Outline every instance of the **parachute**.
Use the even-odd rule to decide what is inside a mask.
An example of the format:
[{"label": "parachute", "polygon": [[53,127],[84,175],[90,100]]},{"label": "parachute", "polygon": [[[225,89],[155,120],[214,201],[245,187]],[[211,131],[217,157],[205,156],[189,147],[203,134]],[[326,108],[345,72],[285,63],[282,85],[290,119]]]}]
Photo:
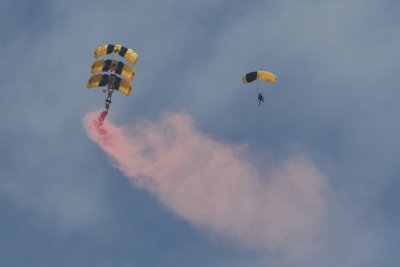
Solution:
[{"label": "parachute", "polygon": [[267,71],[253,71],[255,72],[250,72],[244,75],[242,79],[243,83],[248,84],[246,83],[250,83],[256,80],[262,80],[268,82],[275,83],[277,79],[275,74],[272,73]]},{"label": "parachute", "polygon": [[135,74],[133,66],[136,62],[139,56],[131,49],[118,44],[109,44],[107,45],[103,45],[95,49],[94,56],[97,59],[102,56],[114,53],[126,59],[129,63],[126,64],[120,61],[112,59],[98,60],[93,63],[91,70],[92,75],[87,84],[87,88],[90,89],[97,87],[107,87],[107,90],[103,90],[104,93],[107,93],[107,97],[105,101],[105,111],[103,117],[107,115],[111,102],[111,98],[115,89],[126,96],[130,96],[132,91],[131,81],[133,80]]},{"label": "parachute", "polygon": [[132,49],[128,48],[125,47],[119,44],[109,44],[107,45],[103,45],[99,47],[94,51],[94,55],[96,59],[102,56],[113,53],[119,54],[119,55],[127,60],[133,65],[135,64],[138,58],[138,56]]},{"label": "parachute", "polygon": [[[246,84],[250,83],[256,80],[261,80],[266,82],[275,83],[277,79],[275,74],[272,73],[267,71],[254,71],[246,74],[242,77],[242,81],[245,85]],[[260,103],[263,102],[264,102],[264,96],[263,94],[259,92],[258,83],[257,84],[257,95],[258,105],[262,104]]]},{"label": "parachute", "polygon": [[93,63],[91,73],[92,71],[92,74],[100,72],[108,72],[115,73],[130,81],[133,79],[134,75],[134,69],[128,65],[120,61],[108,59],[109,60],[100,60]]},{"label": "parachute", "polygon": [[105,87],[103,86],[111,87],[116,90],[117,90],[126,96],[130,96],[131,94],[132,87],[129,81],[128,81],[117,76],[113,74],[95,74],[93,75],[92,75],[88,82],[87,87],[89,89],[97,87]]}]

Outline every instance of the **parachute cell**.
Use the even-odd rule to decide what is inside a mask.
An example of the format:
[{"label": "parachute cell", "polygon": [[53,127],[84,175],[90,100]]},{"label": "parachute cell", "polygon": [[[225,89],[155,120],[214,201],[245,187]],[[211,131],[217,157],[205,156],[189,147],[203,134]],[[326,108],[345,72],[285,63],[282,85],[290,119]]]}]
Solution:
[{"label": "parachute cell", "polygon": [[95,50],[94,55],[96,59],[104,55],[114,53],[118,54],[126,59],[133,65],[135,64],[138,58],[138,56],[132,49],[128,48],[125,47],[119,44],[110,44],[106,45],[103,45],[99,47]]},{"label": "parachute cell", "polygon": [[107,59],[109,60],[100,60],[93,63],[91,73],[94,74],[100,72],[108,72],[115,73],[122,76],[126,80],[130,81],[133,79],[134,75],[134,69],[127,64],[124,64],[123,62],[115,60]]},{"label": "parachute cell", "polygon": [[250,72],[244,75],[242,78],[243,83],[248,84],[246,83],[250,83],[256,80],[262,80],[268,82],[275,83],[277,79],[275,74],[272,73],[267,71],[253,71],[255,72]]}]

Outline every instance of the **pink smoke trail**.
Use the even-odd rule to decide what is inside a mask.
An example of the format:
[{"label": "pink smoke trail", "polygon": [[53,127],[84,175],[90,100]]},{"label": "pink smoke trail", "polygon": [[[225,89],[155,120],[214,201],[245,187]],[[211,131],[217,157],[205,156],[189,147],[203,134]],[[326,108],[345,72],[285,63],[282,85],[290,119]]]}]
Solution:
[{"label": "pink smoke trail", "polygon": [[113,160],[117,168],[132,181],[133,185],[147,189],[152,193],[167,207],[181,217],[194,225],[235,244],[257,249],[289,250],[298,253],[315,245],[318,236],[323,227],[330,193],[324,175],[305,157],[296,157],[286,160],[273,170],[269,170],[265,176],[260,175],[261,171],[249,160],[243,147],[224,144],[196,130],[190,116],[180,113],[165,115],[158,122],[142,121],[131,128],[115,126],[107,120],[100,122],[95,113],[88,113],[83,121],[89,137],[101,147]]}]

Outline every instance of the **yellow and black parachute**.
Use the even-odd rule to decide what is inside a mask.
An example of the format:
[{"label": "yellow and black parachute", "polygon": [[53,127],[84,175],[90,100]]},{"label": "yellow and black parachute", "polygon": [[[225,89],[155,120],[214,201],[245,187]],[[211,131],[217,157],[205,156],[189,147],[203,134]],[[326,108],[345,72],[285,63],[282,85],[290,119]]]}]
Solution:
[{"label": "yellow and black parachute", "polygon": [[138,58],[138,55],[131,49],[123,46],[119,44],[110,44],[106,45],[103,45],[99,47],[95,50],[94,55],[96,59],[100,57],[108,54],[115,53],[119,55],[127,60],[133,65],[135,64]]},{"label": "yellow and black parachute", "polygon": [[126,59],[130,63],[126,63],[113,59],[104,59],[95,61],[92,66],[91,71],[92,75],[87,84],[87,88],[89,89],[97,87],[107,87],[107,90],[103,90],[103,92],[107,93],[107,97],[105,101],[105,114],[107,114],[111,103],[111,96],[115,89],[126,96],[130,96],[132,91],[131,81],[133,80],[135,73],[133,66],[136,62],[139,56],[131,49],[118,44],[109,44],[107,45],[103,45],[94,50],[94,56],[97,60],[100,57],[114,53]]},{"label": "yellow and black parachute", "polygon": [[111,87],[120,92],[126,96],[130,96],[131,95],[132,87],[129,81],[126,80],[119,77],[114,74],[96,74],[92,75],[88,82],[87,87],[89,89],[97,87],[106,87],[104,86]]},{"label": "yellow and black parachute", "polygon": [[120,61],[108,59],[109,60],[99,60],[93,63],[91,72],[93,73],[91,74],[102,72],[109,72],[117,74],[121,76],[125,79],[130,81],[133,79],[134,75],[134,68]]},{"label": "yellow and black parachute", "polygon": [[254,71],[246,74],[242,77],[242,80],[244,84],[250,83],[256,80],[262,80],[268,82],[275,83],[277,79],[275,74],[272,73],[267,71]]}]

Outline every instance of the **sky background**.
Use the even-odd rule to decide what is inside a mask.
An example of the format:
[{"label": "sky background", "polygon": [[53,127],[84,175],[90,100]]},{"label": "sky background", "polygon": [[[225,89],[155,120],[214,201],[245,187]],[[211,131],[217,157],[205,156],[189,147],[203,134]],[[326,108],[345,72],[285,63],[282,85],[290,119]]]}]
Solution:
[{"label": "sky background", "polygon": [[[400,41],[400,2],[391,0],[307,1],[181,1],[177,0],[157,1],[18,1],[0,0],[0,79],[2,83],[0,147],[0,266],[114,266],[118,267],[187,266],[239,267],[246,266],[289,267],[308,266],[341,267],[398,266],[400,235],[399,230],[400,216],[398,211],[400,179],[399,155]],[[143,119],[157,124],[165,113],[182,113],[191,117],[196,131],[218,143],[246,147],[246,162],[253,162],[259,170],[269,170],[298,155],[304,155],[320,173],[329,189],[329,205],[325,206],[323,227],[316,238],[297,240],[296,245],[301,247],[304,240],[311,252],[294,255],[286,245],[279,249],[257,249],[224,239],[217,233],[195,225],[164,205],[150,190],[134,186],[99,147],[87,137],[82,121],[87,112],[103,108],[105,95],[98,89],[86,90],[95,47],[109,43],[122,43],[139,54],[131,98],[114,95],[108,119],[118,125],[134,125]],[[277,74],[278,82],[274,85],[263,84],[266,100],[259,108],[254,86],[240,83],[243,73],[264,68]]]}]

